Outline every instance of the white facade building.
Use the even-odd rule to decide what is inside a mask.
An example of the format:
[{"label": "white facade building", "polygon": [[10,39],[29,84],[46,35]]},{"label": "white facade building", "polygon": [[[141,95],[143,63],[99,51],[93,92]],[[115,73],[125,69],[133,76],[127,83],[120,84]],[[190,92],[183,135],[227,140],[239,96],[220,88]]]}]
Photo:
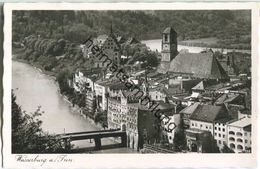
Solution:
[{"label": "white facade building", "polygon": [[227,120],[221,121],[216,121],[214,125],[214,139],[216,140],[217,144],[217,146],[219,147],[220,151],[226,143],[227,146],[227,139],[228,137],[227,132],[228,134],[227,129],[227,124],[228,118]]},{"label": "white facade building", "polygon": [[106,110],[107,110],[107,104],[106,91],[107,91],[105,86],[103,85],[101,84],[103,83],[94,83],[94,90],[96,94],[96,97],[98,101],[98,105],[103,111]]},{"label": "white facade building", "polygon": [[252,151],[251,150],[251,118],[249,117],[244,117],[227,125],[228,133],[228,147],[232,149],[235,153],[248,152]]},{"label": "white facade building", "polygon": [[165,117],[163,114],[162,119],[162,120],[161,124],[165,132],[164,132],[167,137],[170,144],[173,144],[174,138],[175,133],[177,132],[179,127],[178,127],[180,123],[180,114],[175,114],[171,116],[167,116],[170,118]]}]

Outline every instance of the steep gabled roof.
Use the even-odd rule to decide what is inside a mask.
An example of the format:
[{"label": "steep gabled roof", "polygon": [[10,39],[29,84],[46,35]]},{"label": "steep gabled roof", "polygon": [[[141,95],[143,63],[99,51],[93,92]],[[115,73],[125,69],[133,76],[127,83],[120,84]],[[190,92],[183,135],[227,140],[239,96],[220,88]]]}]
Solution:
[{"label": "steep gabled roof", "polygon": [[191,75],[194,77],[200,78],[215,79],[227,79],[228,77],[226,73],[220,64],[214,56],[212,52],[207,52],[203,53],[180,53],[171,61],[169,71],[175,73],[186,74]]},{"label": "steep gabled roof", "polygon": [[222,119],[226,117],[226,118],[230,117],[228,115],[227,109],[223,106],[205,105],[198,105],[198,106],[192,114],[190,118],[192,120],[202,121],[207,122],[213,122],[217,120]]}]

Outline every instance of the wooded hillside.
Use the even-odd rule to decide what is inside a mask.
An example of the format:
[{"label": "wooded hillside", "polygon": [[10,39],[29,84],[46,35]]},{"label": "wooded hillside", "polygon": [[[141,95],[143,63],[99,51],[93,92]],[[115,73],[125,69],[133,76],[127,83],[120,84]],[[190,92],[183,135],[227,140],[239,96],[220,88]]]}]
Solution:
[{"label": "wooded hillside", "polygon": [[64,39],[72,42],[79,43],[83,42],[89,35],[95,36],[101,34],[109,33],[112,22],[114,32],[120,35],[127,37],[131,36],[136,37],[140,40],[161,38],[161,33],[165,27],[170,26],[174,27],[178,35],[179,40],[194,39],[201,38],[214,37],[218,38],[221,43],[236,44],[244,45],[244,48],[250,48],[251,34],[251,11],[238,11],[217,10],[213,11],[13,11],[13,41],[19,41],[28,35],[37,34],[44,38],[59,39]]}]

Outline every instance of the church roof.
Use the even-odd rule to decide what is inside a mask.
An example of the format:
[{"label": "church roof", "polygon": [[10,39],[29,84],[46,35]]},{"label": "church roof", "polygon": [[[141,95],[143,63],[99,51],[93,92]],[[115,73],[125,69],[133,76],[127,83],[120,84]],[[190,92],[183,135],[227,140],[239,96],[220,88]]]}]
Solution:
[{"label": "church roof", "polygon": [[173,32],[177,33],[176,32],[172,27],[167,27],[163,32],[163,33],[168,34]]},{"label": "church roof", "polygon": [[169,71],[171,72],[183,74],[188,74],[199,78],[218,79],[227,79],[228,77],[226,73],[220,64],[214,56],[212,52],[207,52],[205,53],[180,53],[171,61]]}]

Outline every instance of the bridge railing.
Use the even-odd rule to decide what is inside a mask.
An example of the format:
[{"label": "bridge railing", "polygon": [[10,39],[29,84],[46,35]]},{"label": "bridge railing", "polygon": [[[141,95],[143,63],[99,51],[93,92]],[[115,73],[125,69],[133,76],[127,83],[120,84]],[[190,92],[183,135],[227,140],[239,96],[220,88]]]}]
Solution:
[{"label": "bridge railing", "polygon": [[78,132],[69,133],[57,134],[57,136],[61,136],[72,135],[85,134],[98,133],[96,132],[102,133],[107,132],[120,131],[120,128],[116,129],[104,130],[92,131]]}]

